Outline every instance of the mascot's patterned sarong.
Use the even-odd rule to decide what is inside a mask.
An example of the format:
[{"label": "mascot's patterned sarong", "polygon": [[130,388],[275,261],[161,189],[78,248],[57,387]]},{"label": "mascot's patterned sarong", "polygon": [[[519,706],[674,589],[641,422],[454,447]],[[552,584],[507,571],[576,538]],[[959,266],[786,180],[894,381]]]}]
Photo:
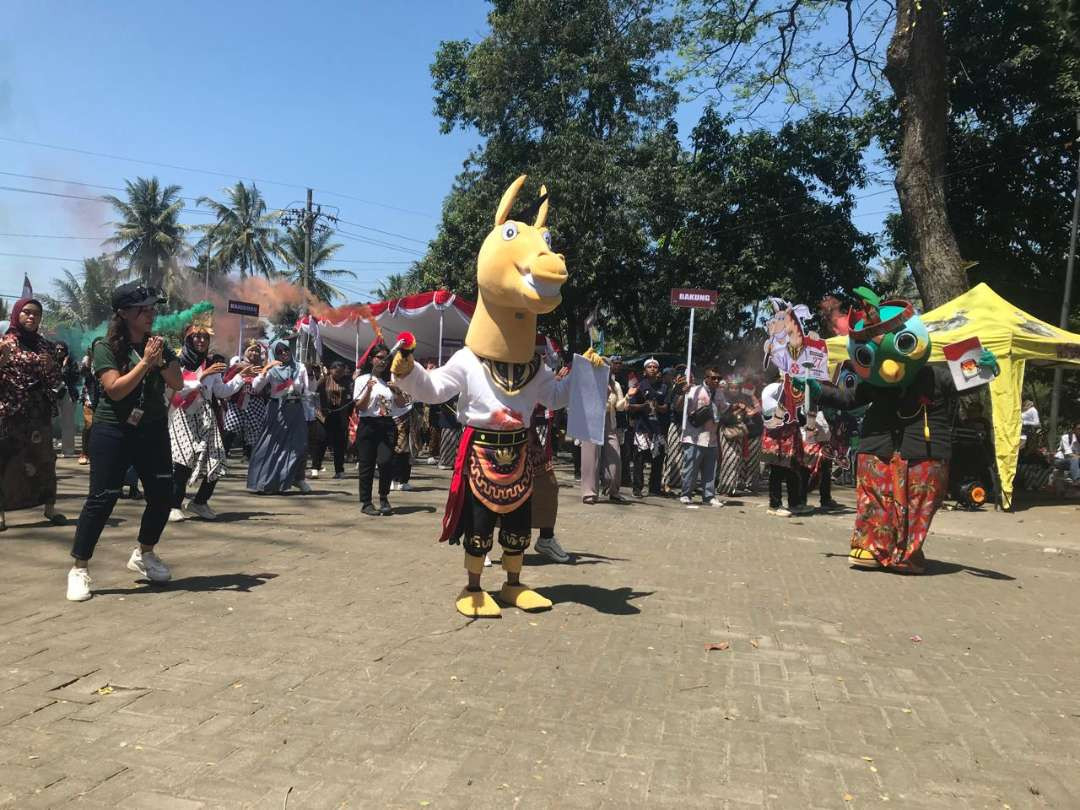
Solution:
[{"label": "mascot's patterned sarong", "polygon": [[857,512],[851,548],[869,551],[881,564],[900,572],[918,572],[924,569],[925,559],[922,550],[933,517],[945,497],[948,484],[948,464],[937,459],[910,463],[895,453],[888,463],[870,454],[860,454],[857,460]]}]

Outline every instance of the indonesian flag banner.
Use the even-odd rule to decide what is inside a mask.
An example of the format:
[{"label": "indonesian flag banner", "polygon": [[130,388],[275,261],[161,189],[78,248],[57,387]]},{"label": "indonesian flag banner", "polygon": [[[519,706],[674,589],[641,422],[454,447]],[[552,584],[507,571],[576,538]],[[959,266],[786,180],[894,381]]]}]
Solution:
[{"label": "indonesian flag banner", "polygon": [[418,293],[398,299],[367,304],[346,305],[322,314],[318,319],[317,328],[322,344],[341,356],[351,359],[360,357],[375,339],[377,327],[386,346],[393,346],[402,331],[411,332],[417,339],[415,354],[418,361],[439,360],[441,335],[441,361],[446,362],[453,353],[464,346],[465,336],[476,304],[445,290]]}]

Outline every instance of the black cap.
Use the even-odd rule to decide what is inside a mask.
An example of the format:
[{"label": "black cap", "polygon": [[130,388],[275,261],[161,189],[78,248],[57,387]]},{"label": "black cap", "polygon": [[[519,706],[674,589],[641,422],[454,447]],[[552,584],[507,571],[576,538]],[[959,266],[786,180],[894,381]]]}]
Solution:
[{"label": "black cap", "polygon": [[166,299],[158,289],[145,286],[139,282],[130,282],[117,287],[113,292],[111,298],[111,304],[115,312],[123,308],[150,306],[165,303]]}]

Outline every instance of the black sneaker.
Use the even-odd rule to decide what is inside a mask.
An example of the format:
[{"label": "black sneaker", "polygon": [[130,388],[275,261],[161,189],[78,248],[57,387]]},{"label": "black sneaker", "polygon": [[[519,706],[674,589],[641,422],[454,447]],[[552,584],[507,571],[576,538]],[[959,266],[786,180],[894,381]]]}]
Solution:
[{"label": "black sneaker", "polygon": [[378,516],[381,514],[380,510],[376,509],[372,503],[367,503],[363,505],[361,510],[362,514],[370,516]]},{"label": "black sneaker", "polygon": [[638,499],[639,499],[643,498],[643,494],[641,490],[635,489],[633,491],[633,496]]},{"label": "black sneaker", "polygon": [[378,513],[383,516],[391,516],[393,513],[391,506],[388,500],[382,499],[379,506]]},{"label": "black sneaker", "polygon": [[335,472],[333,476],[334,481],[335,480],[341,480],[345,478],[345,476],[343,472]]}]

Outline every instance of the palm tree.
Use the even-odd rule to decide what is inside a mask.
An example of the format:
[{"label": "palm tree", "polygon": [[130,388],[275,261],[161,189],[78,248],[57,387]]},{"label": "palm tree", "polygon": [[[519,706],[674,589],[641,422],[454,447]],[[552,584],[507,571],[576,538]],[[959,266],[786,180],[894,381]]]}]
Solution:
[{"label": "palm tree", "polygon": [[313,234],[311,242],[311,278],[305,283],[304,277],[305,233],[303,227],[298,224],[287,229],[283,237],[277,244],[277,254],[286,266],[285,277],[293,284],[306,287],[317,299],[329,304],[335,299],[345,297],[344,293],[330,283],[329,279],[347,276],[355,278],[355,272],[343,269],[333,269],[324,266],[343,245],[339,243],[329,243],[333,233],[329,230],[321,230]]},{"label": "palm tree", "polygon": [[402,274],[389,274],[385,280],[378,285],[374,291],[374,295],[380,300],[390,300],[400,298],[421,291],[422,287],[417,266],[415,264],[412,269]]},{"label": "palm tree", "polygon": [[873,270],[871,274],[871,284],[875,291],[882,299],[897,298],[909,301],[914,305],[916,309],[921,311],[922,307],[921,298],[908,262],[899,257],[888,257],[882,259],[879,267]]},{"label": "palm tree", "polygon": [[117,247],[116,256],[129,262],[127,275],[136,277],[150,285],[170,292],[179,286],[179,263],[186,251],[185,228],[178,220],[183,206],[179,185],[161,186],[156,177],[148,179],[140,177],[133,181],[126,181],[126,201],[110,194],[104,197],[119,214],[120,220],[112,224],[117,233],[105,242]]},{"label": "palm tree", "polygon": [[77,326],[88,329],[106,321],[112,312],[111,293],[124,274],[117,266],[113,256],[105,254],[99,257],[84,259],[81,274],[81,281],[69,270],[64,270],[64,278],[54,280],[55,296],[42,295],[49,322]]},{"label": "palm tree", "polygon": [[200,197],[197,204],[209,207],[216,215],[216,223],[198,227],[205,235],[199,244],[210,263],[211,269],[220,275],[235,270],[242,276],[259,275],[269,278],[276,275],[275,258],[275,244],[280,237],[276,224],[281,212],[267,210],[267,204],[254,184],[247,185],[239,181],[234,186],[223,189],[227,199],[223,203],[207,197]]},{"label": "palm tree", "polygon": [[0,298],[0,321],[9,319],[9,309],[5,299]]}]

